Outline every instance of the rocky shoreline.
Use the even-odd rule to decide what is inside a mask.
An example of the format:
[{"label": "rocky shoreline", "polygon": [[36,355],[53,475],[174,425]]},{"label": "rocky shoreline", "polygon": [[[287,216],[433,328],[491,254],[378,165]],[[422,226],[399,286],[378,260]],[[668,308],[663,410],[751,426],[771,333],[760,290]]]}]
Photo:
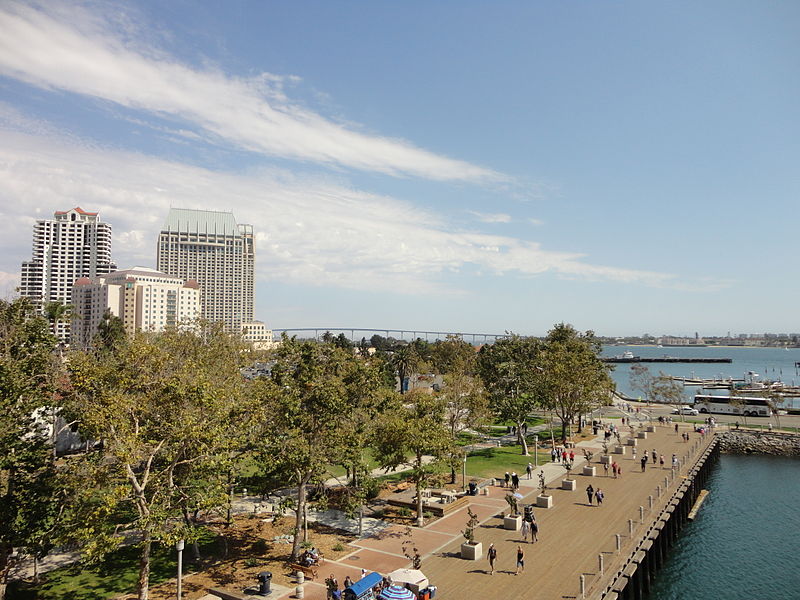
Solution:
[{"label": "rocky shoreline", "polygon": [[800,435],[789,433],[767,432],[744,430],[733,430],[716,434],[720,445],[720,449],[723,453],[736,454],[761,454],[781,456],[800,456]]}]

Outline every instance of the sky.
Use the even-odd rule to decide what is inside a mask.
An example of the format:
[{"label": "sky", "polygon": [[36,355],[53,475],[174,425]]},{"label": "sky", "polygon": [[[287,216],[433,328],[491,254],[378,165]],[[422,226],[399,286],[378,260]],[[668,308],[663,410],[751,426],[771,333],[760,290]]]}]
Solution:
[{"label": "sky", "polygon": [[800,253],[800,4],[792,0],[675,2],[423,1],[391,2],[267,1],[5,2],[0,4],[0,292],[8,296],[18,284],[21,261],[30,260],[32,223],[75,206],[96,212],[114,227],[112,254],[119,267],[155,266],[156,239],[170,207],[231,211],[256,232],[256,316],[272,327],[345,327],[542,335],[559,321],[606,335],[797,332],[800,285],[794,266]]}]

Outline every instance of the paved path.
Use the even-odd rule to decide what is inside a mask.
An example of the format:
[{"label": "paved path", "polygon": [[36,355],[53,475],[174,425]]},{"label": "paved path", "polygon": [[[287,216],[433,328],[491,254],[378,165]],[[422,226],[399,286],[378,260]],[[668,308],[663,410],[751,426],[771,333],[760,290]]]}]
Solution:
[{"label": "paved path", "polygon": [[[645,506],[645,521],[662,507],[669,495],[665,493],[655,501],[653,512],[648,509],[648,495],[656,496],[656,489],[672,471],[648,464],[646,472],[641,472],[639,459],[643,450],[656,448],[669,464],[673,452],[680,457],[692,453],[690,463],[700,452],[700,448],[692,452],[701,435],[691,432],[690,444],[684,443],[671,426],[664,426],[640,441],[636,461],[629,453],[624,456],[613,455],[622,466],[622,477],[602,476],[602,468],[598,468],[598,476],[592,478],[580,475],[582,459],[578,454],[582,445],[600,450],[600,439],[579,444],[573,476],[578,480],[578,489],[573,492],[553,488],[554,508],[534,510],[540,527],[539,543],[520,543],[519,533],[503,529],[499,513],[507,508],[504,488],[492,487],[488,496],[471,497],[470,506],[481,521],[475,538],[483,544],[484,559],[469,562],[460,558],[461,531],[467,520],[465,507],[421,529],[413,528],[413,541],[423,556],[422,570],[438,588],[437,598],[443,600],[471,598],[499,598],[554,599],[579,597],[579,574],[586,574],[589,587],[598,582],[598,554],[604,553],[606,574],[623,558],[644,526],[638,524],[640,506]],[[374,535],[355,541],[352,553],[336,561],[329,561],[319,569],[320,580],[305,583],[305,599],[322,600],[325,596],[323,581],[331,572],[342,582],[346,575],[357,581],[361,568],[382,573],[410,565],[401,550],[405,527],[391,526]],[[589,483],[604,490],[605,500],[603,507],[588,506],[585,489]],[[521,483],[522,503],[535,502],[537,480],[535,474],[533,480],[522,479]],[[490,541],[499,550],[495,575],[490,577],[485,553]],[[564,469],[549,462],[543,468],[547,479],[557,485],[564,476]],[[525,572],[518,576],[514,575],[516,549],[519,543],[525,552]],[[621,555],[615,554],[615,536],[623,533]],[[628,536],[628,518],[637,521],[633,537]],[[681,474],[668,485],[670,493],[677,487]],[[702,440],[703,449],[710,441],[710,437]],[[294,597],[287,594],[280,598]]]}]

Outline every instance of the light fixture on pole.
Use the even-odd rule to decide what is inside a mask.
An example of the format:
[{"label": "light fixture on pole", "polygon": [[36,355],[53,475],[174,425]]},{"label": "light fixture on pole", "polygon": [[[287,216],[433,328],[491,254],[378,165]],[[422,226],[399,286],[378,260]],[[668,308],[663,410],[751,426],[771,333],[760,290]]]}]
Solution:
[{"label": "light fixture on pole", "polygon": [[177,600],[181,600],[182,594],[182,554],[185,545],[184,540],[180,540],[176,542],[177,558]]},{"label": "light fixture on pole", "polygon": [[462,469],[462,487],[465,492],[466,490],[466,471],[467,455],[465,451],[463,458]]},{"label": "light fixture on pole", "polygon": [[534,451],[535,467],[538,467],[538,434],[534,434]]}]

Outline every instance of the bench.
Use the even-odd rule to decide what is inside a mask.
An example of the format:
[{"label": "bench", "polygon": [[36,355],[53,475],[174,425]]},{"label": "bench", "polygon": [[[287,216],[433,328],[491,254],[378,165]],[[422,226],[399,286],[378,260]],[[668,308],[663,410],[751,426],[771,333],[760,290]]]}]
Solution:
[{"label": "bench", "polygon": [[290,570],[294,573],[298,571],[303,572],[305,576],[312,580],[317,578],[317,570],[316,566],[305,566],[294,563],[289,565]]}]

